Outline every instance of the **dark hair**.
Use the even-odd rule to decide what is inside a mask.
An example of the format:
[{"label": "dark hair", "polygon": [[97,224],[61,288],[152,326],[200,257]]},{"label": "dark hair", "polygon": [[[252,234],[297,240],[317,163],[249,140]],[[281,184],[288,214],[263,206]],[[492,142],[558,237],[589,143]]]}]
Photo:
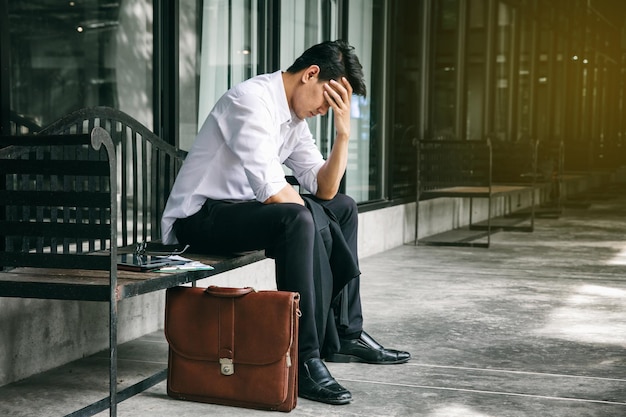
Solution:
[{"label": "dark hair", "polygon": [[354,47],[350,46],[347,42],[340,40],[334,41],[326,41],[311,47],[304,52],[287,70],[288,73],[296,73],[312,65],[316,65],[320,67],[319,79],[326,81],[333,79],[338,80],[343,76],[347,78],[353,89],[353,93],[362,96],[366,96],[366,87],[363,77],[362,67],[354,51]]}]

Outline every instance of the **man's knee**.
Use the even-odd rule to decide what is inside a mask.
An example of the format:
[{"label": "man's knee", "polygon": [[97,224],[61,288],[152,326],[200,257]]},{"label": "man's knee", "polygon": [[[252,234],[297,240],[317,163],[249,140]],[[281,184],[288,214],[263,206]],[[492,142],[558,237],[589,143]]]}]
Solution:
[{"label": "man's knee", "polygon": [[283,204],[281,208],[282,210],[282,220],[287,229],[287,230],[296,231],[299,233],[303,233],[313,235],[315,227],[311,212],[304,206],[297,204]]},{"label": "man's knee", "polygon": [[337,194],[336,198],[340,201],[339,202],[340,206],[351,212],[357,212],[357,205],[355,200],[351,197],[347,195],[343,194]]},{"label": "man's knee", "polygon": [[340,223],[352,222],[356,222],[358,218],[358,208],[355,200],[351,197],[344,194],[337,194],[330,202],[328,206],[338,219]]}]

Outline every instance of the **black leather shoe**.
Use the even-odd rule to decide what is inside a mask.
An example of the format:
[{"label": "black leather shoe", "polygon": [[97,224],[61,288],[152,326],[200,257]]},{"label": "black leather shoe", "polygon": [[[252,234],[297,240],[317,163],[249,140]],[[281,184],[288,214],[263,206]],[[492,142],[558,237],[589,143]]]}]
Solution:
[{"label": "black leather shoe", "polygon": [[329,404],[338,405],[349,404],[352,400],[352,396],[350,392],[339,384],[331,375],[323,361],[319,358],[312,358],[301,364],[299,374],[299,387],[298,396],[311,400]]},{"label": "black leather shoe", "polygon": [[391,349],[387,349],[378,343],[363,330],[360,338],[354,339],[342,339],[340,350],[325,359],[329,362],[360,362],[372,364],[398,364],[407,362],[411,357],[410,353]]}]

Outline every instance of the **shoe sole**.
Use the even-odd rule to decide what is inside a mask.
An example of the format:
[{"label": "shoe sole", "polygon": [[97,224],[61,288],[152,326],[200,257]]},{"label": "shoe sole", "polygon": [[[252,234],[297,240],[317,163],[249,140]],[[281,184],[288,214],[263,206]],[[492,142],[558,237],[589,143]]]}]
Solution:
[{"label": "shoe sole", "polygon": [[376,361],[369,361],[353,355],[349,355],[336,353],[328,356],[325,360],[329,362],[340,363],[352,363],[350,362],[359,363],[363,363],[381,365],[387,365],[400,364],[408,362],[411,359],[409,358],[393,361],[382,361],[384,362]]},{"label": "shoe sole", "polygon": [[312,401],[324,403],[332,405],[345,405],[351,403],[353,399],[352,398],[341,400],[333,400],[323,401],[317,398],[310,397],[299,393],[298,396]]}]

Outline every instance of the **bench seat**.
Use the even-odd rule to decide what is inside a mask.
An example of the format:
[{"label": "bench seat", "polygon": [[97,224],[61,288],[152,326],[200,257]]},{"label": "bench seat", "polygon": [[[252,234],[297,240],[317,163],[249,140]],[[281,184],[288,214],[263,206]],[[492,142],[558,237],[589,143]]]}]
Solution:
[{"label": "bench seat", "polygon": [[498,185],[492,185],[491,187],[485,186],[457,186],[440,188],[422,192],[423,198],[459,197],[463,198],[478,197],[485,197],[503,195],[528,189],[528,186]]},{"label": "bench seat", "polygon": [[[69,300],[98,301],[109,301],[109,282],[110,278],[109,271],[70,269],[19,267],[6,272],[0,273],[0,297],[12,297]],[[117,275],[117,301],[127,298],[179,285],[190,283],[265,259],[264,251],[254,251],[246,253],[226,256],[184,254],[188,258],[212,266],[213,270],[193,270],[170,273],[152,271],[144,272],[137,272],[118,270]]]}]

